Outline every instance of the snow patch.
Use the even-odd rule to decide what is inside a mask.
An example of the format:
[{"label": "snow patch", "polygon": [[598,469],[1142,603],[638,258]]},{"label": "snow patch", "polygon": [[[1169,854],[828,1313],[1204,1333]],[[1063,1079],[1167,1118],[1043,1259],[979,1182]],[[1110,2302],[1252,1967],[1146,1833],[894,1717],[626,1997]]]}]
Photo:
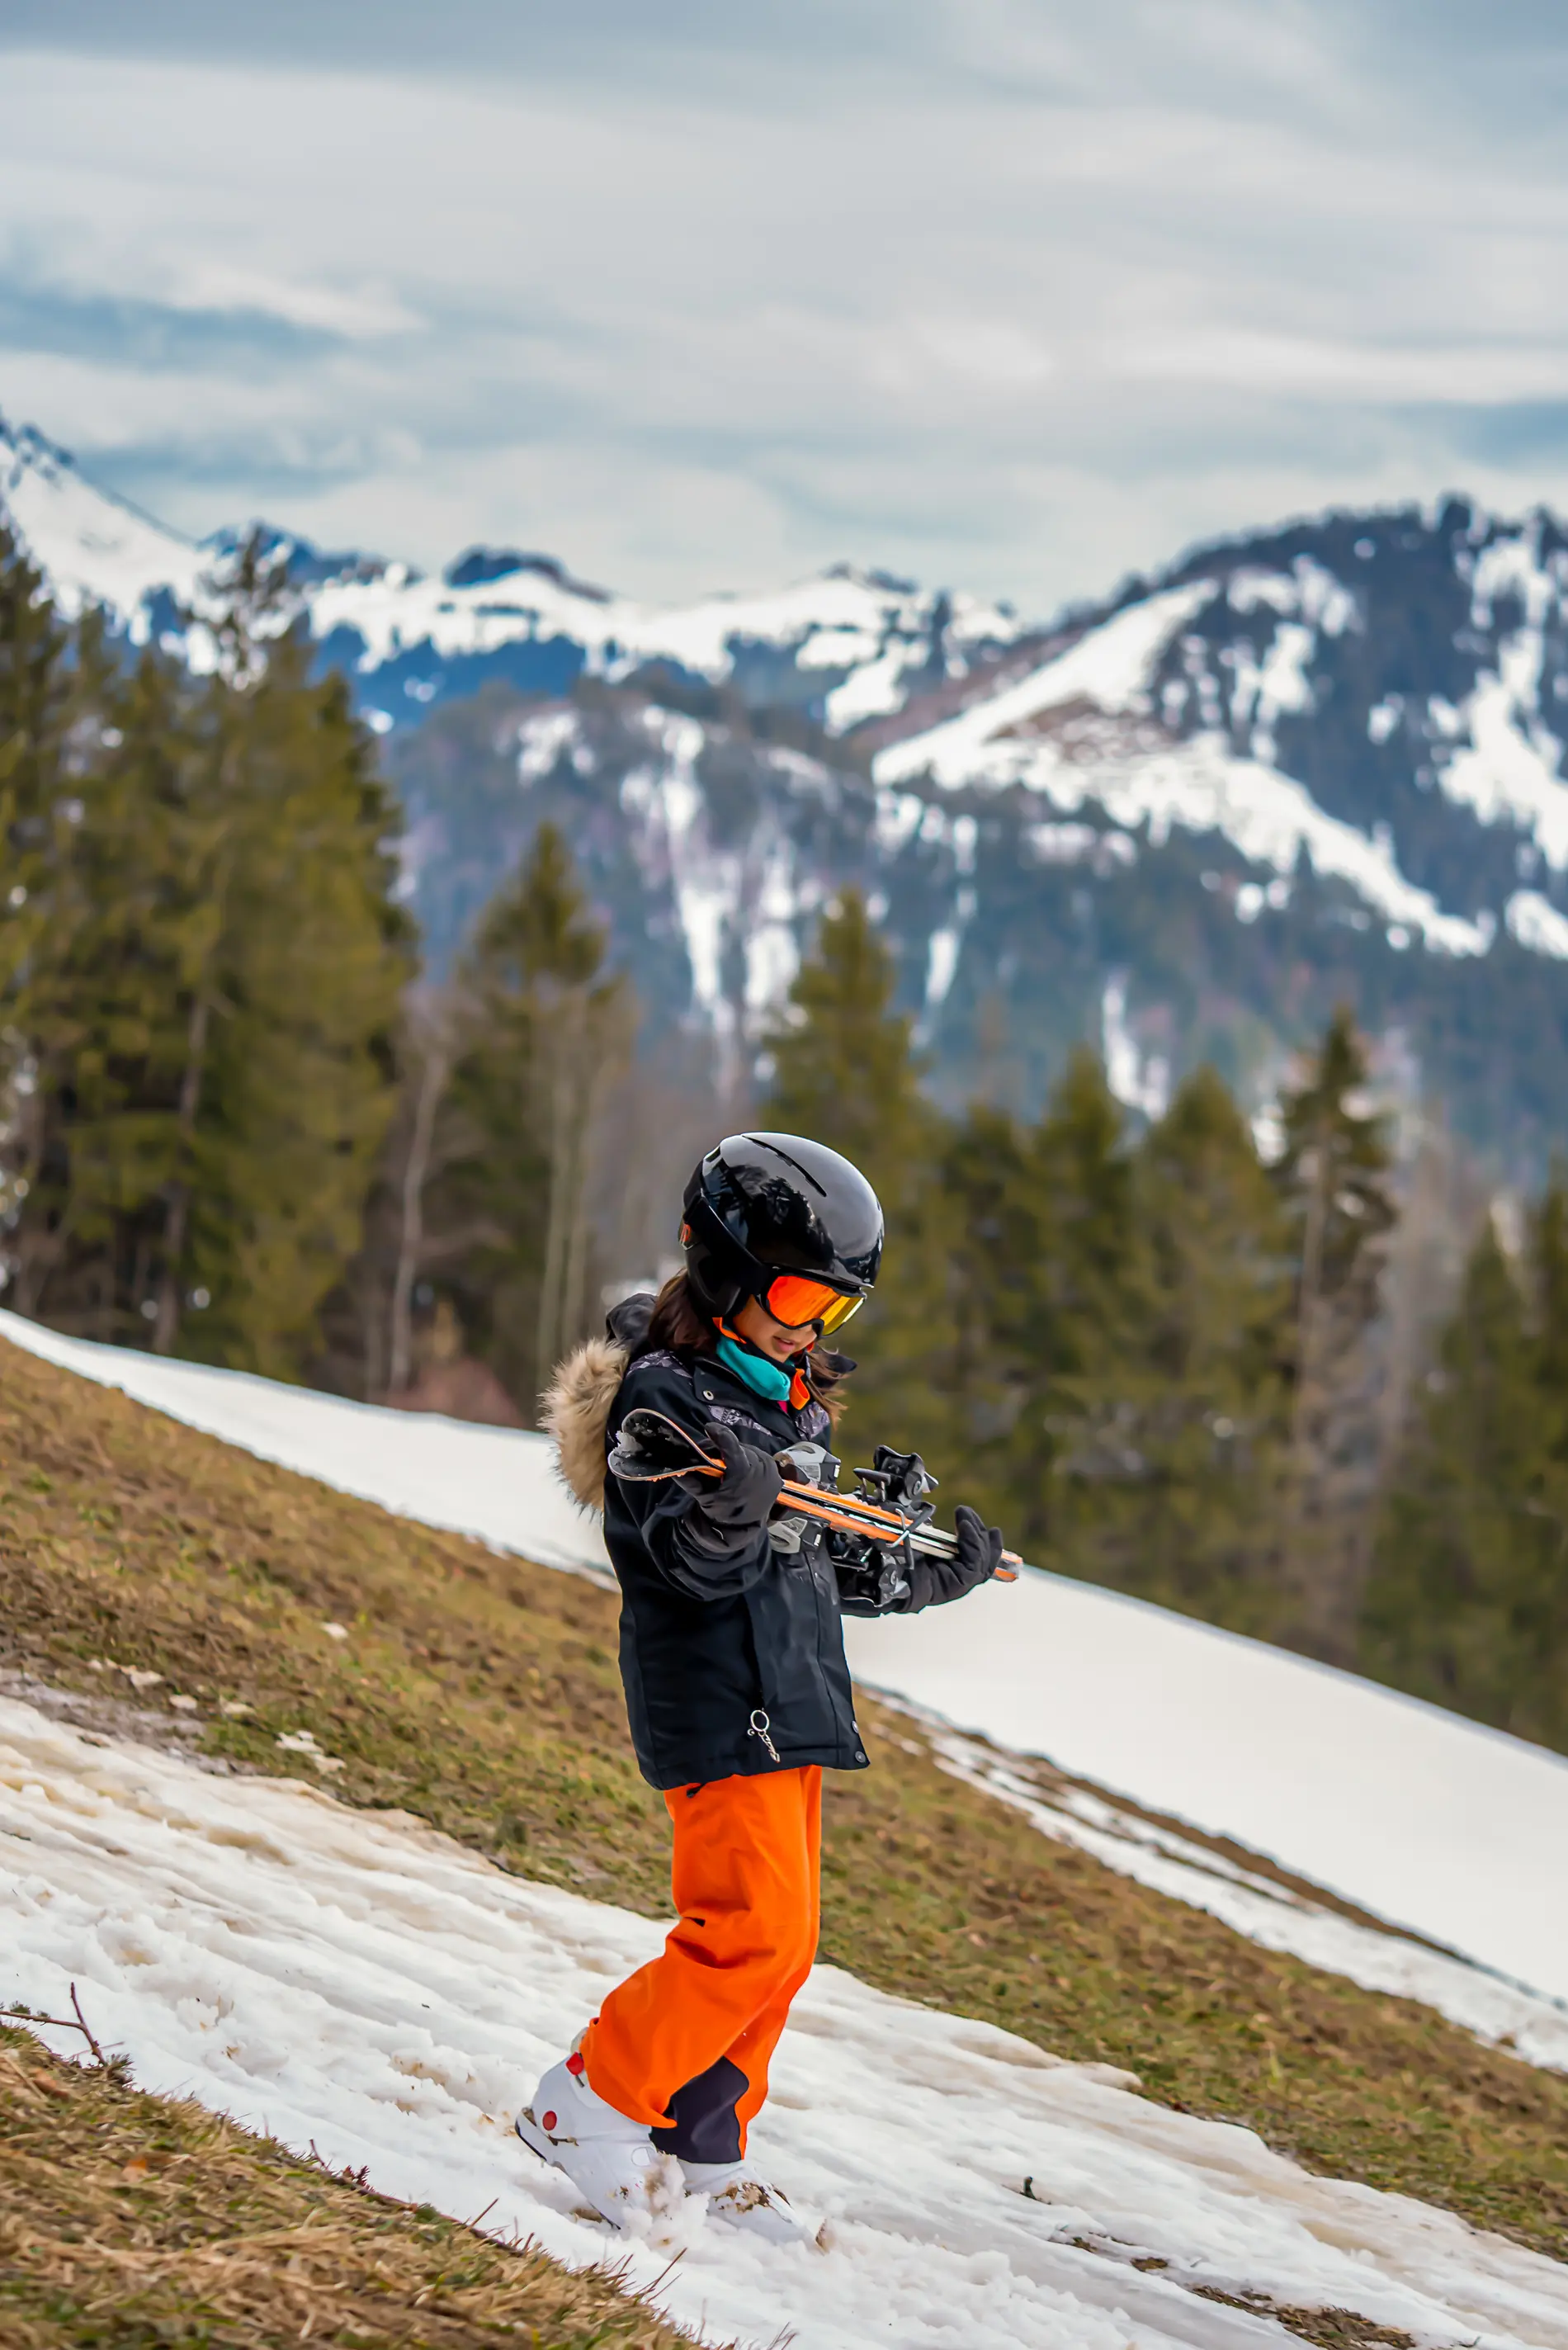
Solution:
[{"label": "snow patch", "polygon": [[597,1518],[584,1515],[556,1474],[554,1450],[545,1436],[369,1406],[241,1373],[71,1339],[8,1312],[0,1312],[0,1337],[234,1445],[426,1525],[473,1536],[499,1551],[519,1550],[540,1565],[610,1580]]},{"label": "snow patch", "polygon": [[[1150,596],[1086,632],[1076,643],[1016,684],[974,704],[949,722],[878,752],[872,768],[877,783],[896,784],[929,774],[939,783],[950,787],[990,775],[984,757],[1009,731],[1074,701],[1084,700],[1110,713],[1140,707],[1159,659],[1172,639],[1214,595],[1214,582],[1200,581]],[[1026,761],[1027,744],[1009,746]]]},{"label": "snow patch", "polygon": [[1262,607],[1283,618],[1297,618],[1310,629],[1337,638],[1358,625],[1358,609],[1355,594],[1324,567],[1305,555],[1298,556],[1289,574],[1248,567],[1232,574],[1226,591],[1231,608],[1244,615]]},{"label": "snow patch", "polygon": [[151,629],[143,604],[158,588],[167,588],[179,602],[194,604],[213,553],[143,515],[127,503],[108,497],[89,485],[63,453],[31,431],[11,432],[0,418],[0,510],[5,513],[67,615],[74,619],[90,605],[103,605],[115,619],[130,625],[134,642],[146,643]]},{"label": "snow patch", "polygon": [[794,926],[797,906],[794,880],[794,858],[788,845],[781,837],[767,856],[745,927],[744,948],[745,965],[744,1001],[748,1013],[755,1018],[782,1005],[796,974],[800,958]]},{"label": "snow patch", "polygon": [[1405,879],[1386,835],[1371,839],[1355,827],[1324,813],[1300,783],[1260,761],[1236,757],[1222,735],[1205,733],[1160,750],[1081,763],[1052,742],[989,743],[975,758],[966,779],[972,783],[1020,784],[1071,813],[1096,803],[1127,833],[1144,829],[1157,845],[1174,829],[1222,835],[1250,863],[1270,866],[1288,879],[1303,855],[1321,878],[1343,880],[1385,918],[1423,937],[1429,948],[1457,956],[1485,954],[1495,932],[1495,920],[1485,913],[1473,919],[1445,913],[1431,894]]},{"label": "snow patch", "polygon": [[[1064,815],[1097,803],[1122,830],[1161,842],[1172,828],[1220,834],[1248,859],[1288,879],[1303,855],[1319,876],[1345,882],[1389,925],[1451,956],[1484,955],[1495,933],[1495,917],[1453,915],[1401,874],[1388,834],[1367,835],[1321,809],[1303,785],[1274,768],[1276,718],[1311,708],[1310,660],[1315,627],[1334,634],[1356,622],[1355,599],[1318,567],[1298,565],[1295,575],[1238,573],[1227,591],[1234,609],[1265,607],[1282,616],[1262,661],[1238,648],[1231,715],[1251,730],[1251,757],[1237,757],[1217,722],[1184,741],[1158,742],[1107,723],[1148,712],[1152,679],[1163,653],[1215,593],[1209,579],[1162,591],[1118,613],[1026,678],[936,727],[881,750],[873,763],[874,778],[886,789],[928,775],[940,786],[1023,787],[1050,799]],[[1531,785],[1532,808],[1561,797],[1564,858],[1568,858],[1568,789],[1547,778],[1538,748]],[[1088,743],[1050,716],[1086,705],[1104,714],[1109,730]],[[1188,656],[1200,667],[1187,681],[1219,720],[1217,689],[1203,666],[1205,648],[1192,639]],[[1444,788],[1475,796],[1480,787],[1452,767]],[[1253,883],[1242,919],[1270,901],[1263,884]],[[1036,840],[1037,853],[1052,854],[1049,835]]]},{"label": "snow patch", "polygon": [[1355,1919],[1255,1868],[1248,1868],[1190,1836],[1148,1819],[1097,1792],[1051,1780],[976,1742],[937,1729],[932,1743],[945,1768],[1023,1813],[1042,1833],[1085,1850],[1111,1868],[1173,1898],[1205,1910],[1262,1947],[1294,1956],[1384,1995],[1420,2001],[1492,2044],[1501,2043],[1534,2064],[1568,2073],[1568,2003],[1547,1999],[1420,1942]]},{"label": "snow patch", "polygon": [[1511,896],[1505,910],[1505,926],[1516,941],[1529,951],[1560,960],[1568,960],[1568,918],[1538,892],[1521,889]]},{"label": "snow patch", "polygon": [[1525,829],[1554,870],[1568,869],[1568,787],[1560,777],[1563,746],[1537,714],[1543,655],[1542,630],[1532,624],[1500,645],[1498,670],[1482,671],[1452,727],[1463,744],[1438,766],[1439,787],[1449,800],[1470,807],[1483,825],[1511,821]]},{"label": "snow patch", "polygon": [[1233,649],[1233,676],[1232,715],[1237,726],[1251,725],[1251,748],[1253,756],[1272,765],[1276,755],[1275,723],[1281,714],[1303,714],[1314,707],[1308,667],[1317,641],[1312,629],[1294,620],[1279,625],[1261,662],[1254,662],[1245,644]]},{"label": "snow patch", "polygon": [[926,803],[917,793],[878,790],[875,805],[874,833],[876,846],[885,858],[897,857],[919,834],[926,813]]},{"label": "snow patch", "polygon": [[1101,1007],[1103,1045],[1106,1084],[1113,1096],[1125,1106],[1152,1120],[1162,1118],[1169,1103],[1170,1074],[1168,1060],[1160,1055],[1143,1055],[1127,1023],[1127,983],[1125,973],[1108,978],[1103,990]]},{"label": "snow patch", "polygon": [[1539,517],[1532,517],[1522,528],[1495,536],[1472,556],[1461,557],[1459,568],[1468,574],[1471,590],[1470,619],[1475,627],[1489,629],[1495,626],[1498,605],[1510,601],[1521,606],[1527,628],[1539,629],[1560,598],[1564,578],[1560,556],[1555,570],[1541,560],[1542,525]]},{"label": "snow patch", "polygon": [[0,1700],[0,1852],[5,1857],[7,1997],[54,2012],[72,1979],[94,2028],[151,2092],[190,2095],[335,2167],[363,2166],[374,2189],[538,2244],[570,2266],[624,2260],[628,2282],[709,2340],[777,2341],[781,2320],[813,2350],[1262,2350],[1292,2340],[1272,2320],[1194,2297],[1195,2284],[1355,2313],[1440,2350],[1568,2350],[1568,2269],[1408,2199],[1309,2175],[1244,2129],[1174,2112],[1130,2093],[1110,2068],[1065,2064],[1008,2033],[880,1993],[828,1966],[815,1970],[781,2043],[753,2155],[804,2210],[829,2217],[830,2250],[756,2244],[709,2222],[695,2200],[653,2239],[630,2241],[575,2216],[576,2189],[516,2144],[512,2116],[615,1981],[656,1953],[662,1929],[651,1921],[506,1874],[416,1823],[353,1812],[310,1787],[202,1771],[187,1759],[84,1737],[26,1705]]},{"label": "snow patch", "polygon": [[952,1723],[1211,1835],[1229,1836],[1404,1931],[1424,1937],[1546,1999],[1568,2007],[1568,1876],[1545,1857],[1568,1847],[1568,1760],[1333,1669],[1127,1598],[1034,1570],[1012,1586],[987,1586],[954,1610],[845,1627],[856,1676]]},{"label": "snow patch", "polygon": [[928,1019],[941,1006],[950,990],[957,969],[961,941],[961,932],[955,926],[944,926],[932,932],[929,942],[924,1002]]},{"label": "snow patch", "polygon": [[903,702],[903,682],[911,662],[904,649],[896,647],[863,663],[845,682],[830,691],[824,703],[825,721],[832,733],[843,733],[860,722],[898,712]]},{"label": "snow patch", "polygon": [[1024,837],[1033,856],[1044,865],[1080,863],[1092,856],[1102,837],[1095,827],[1082,822],[1047,822],[1033,824],[1025,827]]},{"label": "snow patch", "polygon": [[562,709],[525,719],[518,728],[517,772],[520,781],[526,783],[552,775],[563,756],[581,742],[581,721],[576,712]]}]

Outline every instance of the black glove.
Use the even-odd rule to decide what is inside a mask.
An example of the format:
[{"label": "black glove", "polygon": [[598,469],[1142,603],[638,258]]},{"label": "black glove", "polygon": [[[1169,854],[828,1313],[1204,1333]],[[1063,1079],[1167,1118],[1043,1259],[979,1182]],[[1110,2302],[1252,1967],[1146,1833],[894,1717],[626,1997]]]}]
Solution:
[{"label": "black glove", "polygon": [[682,1482],[694,1498],[696,1512],[725,1549],[743,1548],[767,1521],[784,1482],[781,1471],[773,1456],[745,1443],[722,1422],[711,1421],[704,1431],[709,1451],[724,1461],[724,1477],[716,1483],[710,1477],[695,1475]]},{"label": "black glove", "polygon": [[959,1504],[954,1511],[954,1530],[958,1544],[958,1556],[952,1565],[961,1579],[958,1591],[966,1591],[994,1575],[1002,1562],[1004,1544],[1001,1528],[985,1526],[979,1513],[968,1505]]},{"label": "black glove", "polygon": [[908,1612],[956,1600],[994,1575],[1002,1560],[1003,1539],[1001,1528],[985,1526],[977,1511],[961,1503],[954,1511],[954,1529],[957,1544],[956,1555],[950,1559],[918,1554],[910,1574],[911,1591]]}]

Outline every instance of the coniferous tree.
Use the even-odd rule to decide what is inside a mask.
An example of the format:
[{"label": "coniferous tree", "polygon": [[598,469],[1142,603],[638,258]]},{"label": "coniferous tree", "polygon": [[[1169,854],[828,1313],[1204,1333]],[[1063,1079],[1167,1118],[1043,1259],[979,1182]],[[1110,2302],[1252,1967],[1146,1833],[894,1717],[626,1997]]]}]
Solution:
[{"label": "coniferous tree", "polygon": [[69,632],[48,602],[40,575],[0,517],[0,820],[4,827],[6,884],[0,935],[0,983],[12,988],[48,924],[48,892],[70,832],[67,785],[73,723],[81,715],[79,681]]},{"label": "coniferous tree", "polygon": [[1532,1220],[1524,1263],[1512,1264],[1489,1217],[1471,1255],[1461,1297],[1428,1379],[1407,1451],[1383,1509],[1361,1620],[1358,1659],[1364,1669],[1402,1688],[1520,1735],[1568,1749],[1568,1192],[1555,1182]]},{"label": "coniferous tree", "polygon": [[561,834],[542,825],[521,868],[487,908],[458,973],[460,1046],[453,1065],[441,1175],[434,1187],[430,1226],[470,1343],[529,1419],[554,1363],[587,1326],[593,1272],[590,1193],[606,1101],[629,1048],[634,1005],[625,981],[607,968],[605,932],[591,910]]},{"label": "coniferous tree", "polygon": [[1181,1086],[1165,1118],[1133,1148],[1099,1064],[1086,1052],[1076,1056],[1033,1130],[992,1110],[972,1110],[956,1134],[947,1159],[959,1301],[958,1415],[980,1496],[1038,1562],[1249,1630],[1270,1630],[1278,1613],[1279,1518],[1285,1461],[1291,1296],[1286,1219],[1240,1111],[1214,1071],[1202,1068]]},{"label": "coniferous tree", "polygon": [[94,728],[99,755],[80,763],[70,783],[68,846],[57,867],[49,933],[15,1010],[37,1069],[33,1097],[36,1175],[15,1252],[22,1309],[112,1341],[146,1344],[155,1309],[154,1274],[163,1238],[162,1189],[173,1170],[174,1098],[183,1025],[179,1002],[182,930],[192,910],[185,805],[187,739],[182,682],[172,665],[151,652],[105,692]]},{"label": "coniferous tree", "polygon": [[955,1130],[944,1157],[942,1225],[948,1238],[955,1338],[949,1433],[971,1497],[983,1503],[1038,1561],[1094,1576],[1105,1567],[1095,1544],[1106,1515],[1106,1481],[1128,1474],[1131,1368],[1137,1341],[1128,1320],[1136,1246],[1132,1175],[1121,1113],[1092,1054],[1075,1054],[1037,1126],[1024,1128],[1004,1113],[977,1106]]},{"label": "coniferous tree", "polygon": [[921,1451],[940,1474],[950,1451],[952,1334],[948,1278],[950,1232],[937,1180],[944,1122],[922,1092],[910,1018],[894,1010],[897,968],[858,892],[846,891],[824,912],[812,951],[797,972],[784,1015],[769,1035],[774,1071],[762,1115],[766,1126],[811,1137],[849,1157],[878,1191],[887,1222],[887,1243],[878,1293],[846,1329],[841,1345],[861,1366],[853,1390],[854,1422],[864,1458],[877,1440]]},{"label": "coniferous tree", "polygon": [[1,1196],[10,1237],[7,1269],[10,1302],[28,1313],[42,1249],[32,1236],[45,1225],[36,1194],[53,1154],[46,1106],[61,1014],[57,970],[59,949],[79,920],[74,856],[76,800],[70,779],[72,741],[85,717],[70,635],[47,601],[40,576],[0,520],[0,837],[5,848],[0,909],[0,1081],[4,1087]]},{"label": "coniferous tree", "polygon": [[[17,1305],[57,1326],[295,1377],[311,1351],[317,1309],[355,1244],[360,1204],[391,1099],[389,1041],[409,967],[409,924],[393,901],[392,813],[339,681],[313,681],[305,643],[276,635],[257,654],[239,608],[220,634],[221,663],[202,681],[150,651],[129,671],[110,660],[94,621],[63,633],[44,659],[36,588],[12,551],[0,570],[0,693],[30,691],[34,715],[9,729],[12,799],[5,812],[20,868],[11,908],[37,920],[0,944],[0,990],[15,1106],[6,1155],[28,1187],[14,1208],[6,1249]],[[38,718],[48,674],[55,677],[53,733]]]},{"label": "coniferous tree", "polygon": [[1290,1214],[1297,1274],[1293,1355],[1292,1435],[1293,1492],[1286,1526],[1284,1580],[1294,1598],[1282,1617],[1282,1636],[1318,1654],[1344,1660],[1352,1646],[1366,1563],[1366,1529],[1377,1469],[1377,1426],[1366,1340],[1377,1310],[1385,1243],[1397,1215],[1387,1180],[1392,1159],[1386,1121],[1368,1100],[1366,1049],[1348,1010],[1340,1008],[1300,1081],[1281,1102],[1286,1144],[1274,1176]]},{"label": "coniferous tree", "polygon": [[1003,1110],[978,1102],[955,1124],[940,1165],[940,1206],[947,1257],[953,1338],[946,1444],[938,1464],[945,1473],[962,1466],[964,1498],[1009,1527],[1017,1540],[1038,1546],[1048,1523],[1050,1440],[1044,1426],[1050,1358],[1041,1335],[1054,1307],[1052,1281],[1056,1238],[1051,1198],[1038,1177],[1031,1131]]},{"label": "coniferous tree", "polygon": [[[340,680],[307,681],[308,647],[293,637],[268,648],[265,669],[247,693],[234,743],[234,712],[215,713],[206,756],[214,815],[212,867],[213,944],[190,973],[179,1114],[183,1159],[175,1180],[189,1185],[190,1207],[177,1259],[173,1187],[162,1295],[204,1290],[212,1300],[199,1325],[184,1323],[184,1349],[278,1376],[297,1369],[321,1304],[353,1253],[375,1159],[395,1104],[393,1044],[401,994],[412,974],[411,930],[394,900],[393,812]],[[196,1018],[204,1002],[212,1008],[203,1032]]]},{"label": "coniferous tree", "polygon": [[167,1167],[158,1074],[169,1046],[173,978],[170,932],[182,898],[178,842],[170,826],[181,759],[181,689],[174,668],[150,652],[129,676],[109,657],[96,615],[68,631],[49,614],[16,552],[0,568],[0,669],[42,671],[41,643],[52,638],[55,719],[52,744],[38,714],[47,697],[36,691],[32,755],[12,766],[24,786],[6,826],[13,873],[0,982],[14,1107],[8,1151],[26,1201],[14,1213],[7,1253],[13,1299],[17,1308],[103,1337],[145,1341],[148,1327],[127,1294],[147,1272],[148,1205]]},{"label": "coniferous tree", "polygon": [[824,911],[811,951],[797,972],[784,1015],[768,1035],[773,1067],[767,1096],[768,1115],[782,1130],[801,1132],[843,1153],[864,1171],[894,1214],[914,1189],[939,1121],[920,1088],[922,1068],[912,1046],[912,1020],[892,1009],[898,978],[892,956],[875,928],[862,895],[846,890]]},{"label": "coniferous tree", "polygon": [[1136,1184],[1140,1262],[1134,1306],[1142,1375],[1137,1440],[1146,1472],[1123,1489],[1127,1503],[1117,1526],[1119,1586],[1235,1628],[1271,1633],[1279,1617],[1280,1509],[1287,1498],[1290,1269],[1285,1220],[1244,1118],[1215,1071],[1204,1066],[1187,1078],[1137,1153]]},{"label": "coniferous tree", "polygon": [[1042,1253],[1033,1279],[1013,1293],[1006,1311],[1015,1331],[1012,1345],[1024,1365],[1030,1405],[1015,1429],[1012,1448],[1025,1529],[1065,1571],[1108,1580],[1103,1539],[1116,1511],[1116,1489],[1146,1473],[1138,1436],[1137,1291],[1137,1242],[1134,1169],[1122,1107],[1109,1091],[1102,1064],[1087,1048],[1078,1048],[1030,1141],[1030,1177],[1040,1203]]}]

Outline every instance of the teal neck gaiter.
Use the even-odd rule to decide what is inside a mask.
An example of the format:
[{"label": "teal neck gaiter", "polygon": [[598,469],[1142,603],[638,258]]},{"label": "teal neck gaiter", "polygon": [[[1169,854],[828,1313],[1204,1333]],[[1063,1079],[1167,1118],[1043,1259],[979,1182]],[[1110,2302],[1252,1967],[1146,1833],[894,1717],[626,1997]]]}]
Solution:
[{"label": "teal neck gaiter", "polygon": [[716,1352],[720,1360],[754,1392],[766,1400],[783,1404],[789,1396],[793,1378],[791,1368],[775,1364],[758,1353],[752,1352],[729,1336],[722,1336],[717,1342]]}]

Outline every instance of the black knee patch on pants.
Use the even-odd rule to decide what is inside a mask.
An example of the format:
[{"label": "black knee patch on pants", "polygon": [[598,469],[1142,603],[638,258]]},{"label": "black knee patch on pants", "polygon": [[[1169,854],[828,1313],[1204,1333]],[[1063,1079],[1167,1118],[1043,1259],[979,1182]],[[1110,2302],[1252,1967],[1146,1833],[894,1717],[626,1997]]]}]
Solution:
[{"label": "black knee patch on pants", "polygon": [[677,2091],[670,2102],[670,2123],[652,2129],[651,2140],[659,2150],[693,2163],[730,2163],[740,2159],[741,2147],[737,2104],[748,2086],[747,2076],[729,2057],[723,2057]]}]

